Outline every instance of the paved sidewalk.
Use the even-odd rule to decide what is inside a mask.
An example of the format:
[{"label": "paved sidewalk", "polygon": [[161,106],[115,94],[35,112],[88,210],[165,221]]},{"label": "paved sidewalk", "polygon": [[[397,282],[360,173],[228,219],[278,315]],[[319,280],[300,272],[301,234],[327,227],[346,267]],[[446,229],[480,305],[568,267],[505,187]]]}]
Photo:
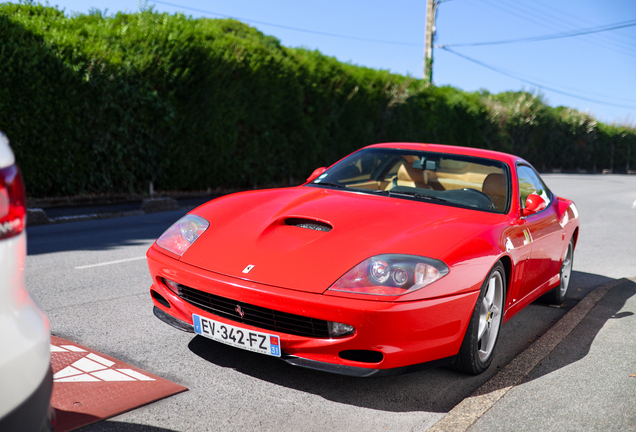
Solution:
[{"label": "paved sidewalk", "polygon": [[457,406],[428,431],[508,431],[636,431],[636,280],[620,279],[606,283],[593,291],[542,337],[472,395]]}]

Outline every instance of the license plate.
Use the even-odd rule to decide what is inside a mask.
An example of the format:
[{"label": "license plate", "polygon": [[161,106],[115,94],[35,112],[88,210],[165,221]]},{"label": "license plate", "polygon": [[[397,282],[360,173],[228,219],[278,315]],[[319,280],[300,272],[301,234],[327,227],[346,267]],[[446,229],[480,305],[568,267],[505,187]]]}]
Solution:
[{"label": "license plate", "polygon": [[195,332],[200,335],[229,345],[247,350],[277,357],[281,357],[280,340],[279,336],[251,330],[244,329],[209,319],[205,317],[193,314],[193,319]]}]

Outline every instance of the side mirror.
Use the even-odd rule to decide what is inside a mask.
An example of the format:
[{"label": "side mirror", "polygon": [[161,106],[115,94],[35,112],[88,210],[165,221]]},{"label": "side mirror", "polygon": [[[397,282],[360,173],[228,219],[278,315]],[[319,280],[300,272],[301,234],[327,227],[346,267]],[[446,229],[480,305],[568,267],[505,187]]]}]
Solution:
[{"label": "side mirror", "polygon": [[546,204],[542,197],[536,194],[530,194],[526,200],[526,207],[522,211],[522,217],[526,217],[532,215],[541,211],[546,208]]},{"label": "side mirror", "polygon": [[307,179],[307,180],[305,181],[310,182],[314,180],[320,175],[326,171],[326,167],[321,167],[316,169],[312,172],[312,173]]}]

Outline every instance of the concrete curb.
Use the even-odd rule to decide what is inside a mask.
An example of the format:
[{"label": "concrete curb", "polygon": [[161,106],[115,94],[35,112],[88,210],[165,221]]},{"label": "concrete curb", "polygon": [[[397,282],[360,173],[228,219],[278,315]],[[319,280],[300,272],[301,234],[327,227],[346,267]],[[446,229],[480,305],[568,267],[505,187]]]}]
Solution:
[{"label": "concrete curb", "polygon": [[28,208],[26,215],[27,221],[27,225],[43,225],[51,223],[50,220],[43,209],[39,208]]},{"label": "concrete curb", "polygon": [[141,210],[147,213],[152,213],[164,211],[178,210],[179,206],[178,202],[172,198],[151,198],[149,199],[143,199],[141,206]]},{"label": "concrete curb", "polygon": [[575,328],[610,289],[629,279],[621,278],[601,285],[587,295],[540,338],[535,342],[479,388],[469,397],[465,399],[451,410],[440,420],[430,428],[426,432],[464,432],[471,426],[501,398],[510,390],[519,383]]},{"label": "concrete curb", "polygon": [[173,198],[149,198],[141,201],[140,210],[109,212],[93,213],[69,216],[62,216],[55,218],[49,218],[46,214],[45,210],[40,208],[27,208],[27,226],[31,227],[33,226],[82,221],[122,217],[133,216],[166,211],[179,210],[179,203]]},{"label": "concrete curb", "polygon": [[117,212],[110,212],[86,214],[81,215],[65,216],[54,218],[48,218],[45,213],[44,216],[38,215],[32,217],[31,208],[27,212],[27,226],[29,227],[53,224],[93,220],[114,218],[130,216],[134,216],[146,214],[144,211],[139,210],[135,211]]},{"label": "concrete curb", "polygon": [[228,194],[239,190],[218,190],[202,192],[183,192],[159,193],[150,197],[146,195],[126,194],[85,195],[48,198],[27,198],[27,206],[30,208],[41,208],[45,210],[52,207],[70,207],[117,204],[135,202],[141,203],[144,199],[163,198],[169,197],[175,199],[202,198],[212,199],[214,197]]}]

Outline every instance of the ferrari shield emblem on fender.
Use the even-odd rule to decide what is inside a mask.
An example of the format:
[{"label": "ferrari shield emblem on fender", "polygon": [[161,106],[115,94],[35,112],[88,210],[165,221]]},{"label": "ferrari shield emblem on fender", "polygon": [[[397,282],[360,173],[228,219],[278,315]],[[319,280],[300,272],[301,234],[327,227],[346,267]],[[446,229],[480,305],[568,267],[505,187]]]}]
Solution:
[{"label": "ferrari shield emblem on fender", "polygon": [[242,272],[242,273],[246,274],[250,272],[255,266],[250,264],[250,265],[247,266]]}]

